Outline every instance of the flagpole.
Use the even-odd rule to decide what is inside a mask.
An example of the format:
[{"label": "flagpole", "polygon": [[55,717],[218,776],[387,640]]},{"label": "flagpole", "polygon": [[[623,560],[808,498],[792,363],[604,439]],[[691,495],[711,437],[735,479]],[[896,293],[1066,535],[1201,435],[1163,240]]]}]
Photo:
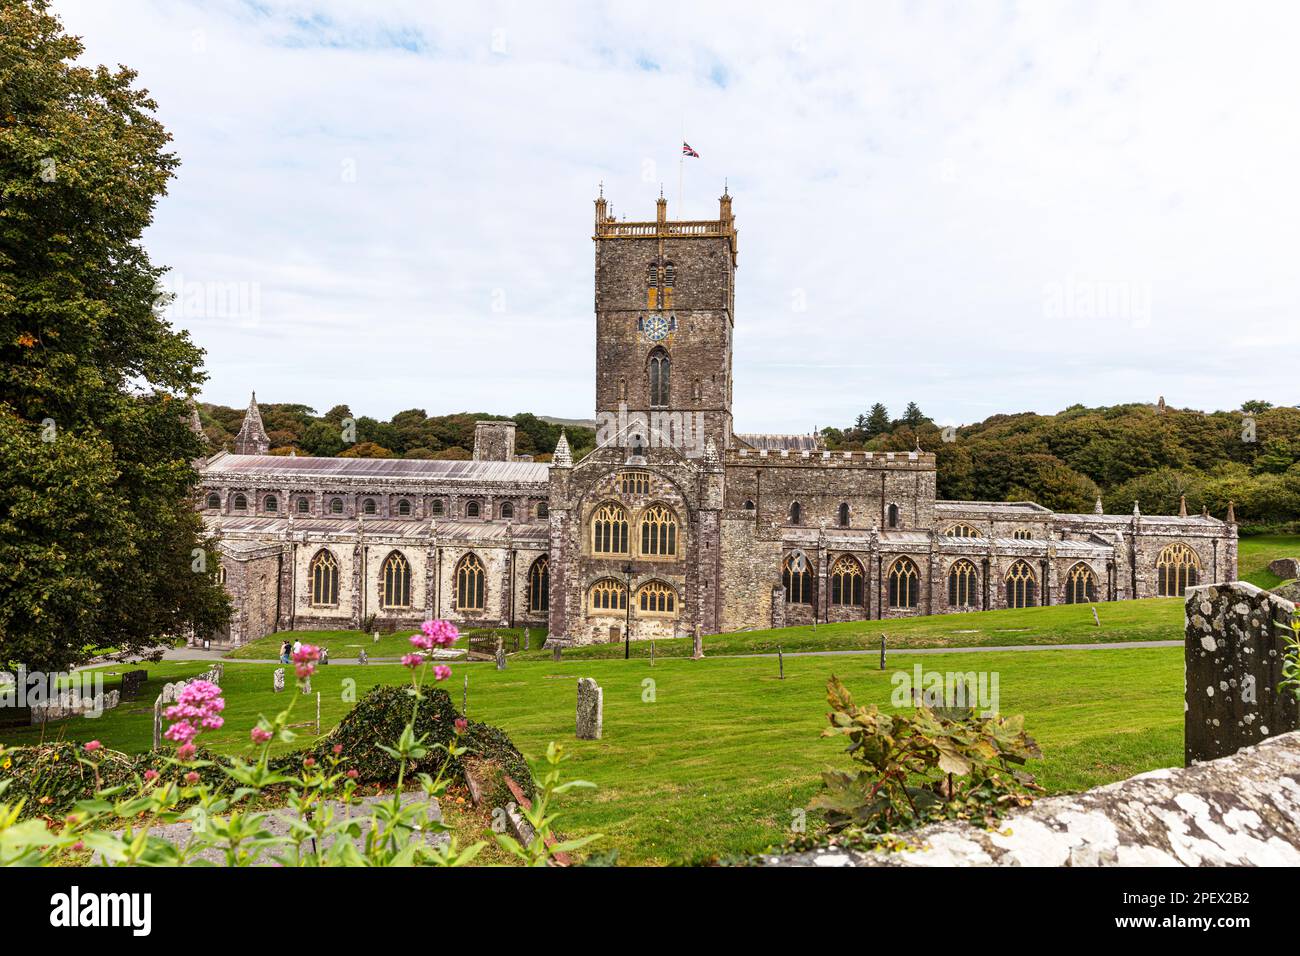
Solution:
[{"label": "flagpole", "polygon": [[679,181],[678,204],[677,216],[682,219],[686,218],[684,214],[684,202],[683,191],[685,146],[686,142],[684,136],[684,113],[681,122],[682,142],[682,146],[679,150]]}]

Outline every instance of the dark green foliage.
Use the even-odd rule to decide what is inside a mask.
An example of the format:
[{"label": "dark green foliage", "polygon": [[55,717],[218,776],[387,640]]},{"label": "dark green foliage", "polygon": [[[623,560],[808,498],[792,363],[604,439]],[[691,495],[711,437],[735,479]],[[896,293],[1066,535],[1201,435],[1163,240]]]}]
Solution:
[{"label": "dark green foliage", "polygon": [[139,240],[178,163],[147,91],[137,88],[132,70],[75,66],[83,45],[63,32],[44,0],[6,1],[0,9],[0,400],[0,666],[21,662],[36,670],[59,670],[83,662],[91,645],[143,652],[188,629],[209,633],[228,617],[227,601],[199,547],[202,527],[189,499],[196,476],[190,462],[206,452],[203,442],[188,430],[185,398],[200,386],[202,351],[169,325],[157,308],[163,269],[151,263]]},{"label": "dark green foliage", "polygon": [[980,717],[969,707],[918,707],[913,714],[886,713],[873,704],[859,707],[843,684],[833,675],[827,683],[830,726],[822,736],[847,735],[851,742],[847,752],[862,766],[856,773],[829,771],[823,773],[824,790],[813,799],[809,809],[821,810],[833,832],[847,828],[863,834],[878,834],[911,828],[940,820],[966,820],[992,826],[1004,811],[1027,804],[1041,790],[1021,768],[1028,759],[1042,756],[1035,741],[1024,732],[1023,717]]},{"label": "dark green foliage", "polygon": [[1300,520],[1300,409],[1256,401],[1244,403],[1242,411],[1206,412],[1136,404],[1091,409],[1075,405],[1053,416],[1030,413],[993,416],[980,423],[959,427],[946,442],[942,431],[911,404],[902,419],[891,424],[883,407],[878,405],[847,430],[825,429],[823,435],[831,449],[910,450],[918,445],[936,455],[939,498],[950,500],[1032,500],[1058,511],[1088,512],[1100,494],[1109,513],[1129,513],[1136,499],[1146,514],[1176,514],[1184,494],[1190,515],[1207,507],[1212,515],[1224,518],[1230,499],[1243,528],[1285,530]]},{"label": "dark green foliage", "polygon": [[[329,767],[335,745],[342,745],[340,770],[357,769],[359,783],[393,784],[397,777],[398,762],[380,747],[395,745],[411,716],[414,699],[407,686],[378,685],[370,690],[331,732],[309,746],[274,758],[272,763],[279,772],[296,773],[308,756]],[[63,742],[4,750],[0,755],[0,779],[14,778],[6,797],[10,803],[26,797],[25,816],[57,814],[68,811],[76,800],[89,798],[97,788],[93,770],[77,761],[85,752],[76,744]],[[470,720],[458,743],[471,751],[466,759],[490,762],[513,778],[530,798],[536,790],[528,763],[502,729]],[[452,741],[458,716],[446,690],[425,690],[416,722],[416,734],[429,733],[427,757],[407,766],[406,780],[413,781],[415,773],[426,772],[436,775],[447,753],[432,746]],[[178,779],[184,772],[168,762],[173,751],[170,745],[165,750],[132,755],[103,750],[99,759],[101,786],[135,785],[136,778],[153,768],[166,780]],[[229,781],[218,764],[230,759],[200,748],[195,759],[214,764],[199,769],[204,782],[216,786]],[[500,805],[514,798],[505,791],[489,795]],[[463,768],[456,766],[448,769],[458,776]]]}]

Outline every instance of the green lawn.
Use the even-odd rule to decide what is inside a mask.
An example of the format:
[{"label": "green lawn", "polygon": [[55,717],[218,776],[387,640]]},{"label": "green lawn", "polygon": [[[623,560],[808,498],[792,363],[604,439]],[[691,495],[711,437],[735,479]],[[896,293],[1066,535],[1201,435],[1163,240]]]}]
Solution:
[{"label": "green lawn", "polygon": [[[643,661],[512,661],[504,672],[488,664],[456,665],[448,688],[459,707],[464,676],[470,675],[469,714],[504,728],[532,761],[538,759],[549,740],[562,741],[573,755],[566,773],[597,783],[597,791],[574,790],[562,798],[563,830],[572,835],[599,832],[607,836],[592,849],[616,848],[627,863],[666,863],[705,855],[750,852],[783,838],[794,811],[806,805],[825,766],[847,766],[842,742],[818,737],[825,720],[824,682],[831,673],[839,674],[860,699],[888,703],[891,672],[880,672],[874,656],[786,658],[783,681],[772,658]],[[1026,713],[1029,728],[1047,754],[1039,769],[1043,784],[1054,790],[1081,789],[1182,760],[1182,653],[1174,649],[976,653],[894,658],[891,667],[997,672],[1003,713]],[[232,662],[226,664],[227,726],[202,738],[216,749],[235,753],[249,746],[247,734],[257,715],[284,705],[290,697],[272,693],[272,665]],[[79,741],[95,737],[114,749],[139,750],[150,744],[152,686],[141,701],[125,703],[99,720],[61,721],[52,732]],[[344,696],[345,681],[355,681],[358,696],[374,682],[402,682],[406,675],[397,665],[328,666],[313,679],[313,689],[321,692],[323,725],[328,730],[352,705]],[[574,740],[575,681],[580,676],[595,677],[605,690],[604,740]],[[147,665],[154,681],[196,674],[204,668],[199,662]],[[35,742],[40,730],[0,727],[0,740],[11,745]],[[314,721],[315,699],[297,696],[296,721]]]},{"label": "green lawn", "polygon": [[1265,535],[1239,539],[1238,547],[1238,569],[1240,579],[1267,589],[1275,588],[1285,580],[1268,571],[1267,566],[1273,560],[1284,557],[1300,557],[1300,536],[1290,535]]},{"label": "green lawn", "polygon": [[[369,658],[398,658],[412,650],[408,638],[417,632],[413,629],[403,629],[390,634],[381,634],[378,642],[373,641],[373,634],[353,630],[301,631],[278,632],[251,642],[233,650],[224,656],[236,660],[276,660],[281,642],[297,640],[320,647],[327,648],[332,659],[356,659],[360,650],[365,649]],[[539,647],[546,637],[546,628],[529,628],[529,638],[532,646]],[[493,629],[476,629],[464,633],[454,646],[460,648],[467,647],[467,635],[485,636],[493,633]],[[494,632],[505,638],[513,637],[522,640],[524,628],[497,628]]]},{"label": "green lawn", "polygon": [[[778,645],[785,651],[878,649],[881,635],[886,634],[888,648],[928,648],[1080,643],[1109,643],[1133,641],[1180,639],[1183,622],[1183,599],[1173,598],[1080,605],[1069,605],[928,616],[901,620],[867,621],[704,635],[705,654],[711,656],[776,652]],[[624,657],[622,643],[589,645],[564,650],[563,658],[585,660]],[[692,640],[685,638],[656,641],[655,657],[690,657]],[[636,658],[650,657],[649,641],[634,641],[630,652]],[[519,656],[534,659],[550,658],[551,651],[535,651]],[[1095,605],[1102,626],[1095,625],[1091,609]]]}]

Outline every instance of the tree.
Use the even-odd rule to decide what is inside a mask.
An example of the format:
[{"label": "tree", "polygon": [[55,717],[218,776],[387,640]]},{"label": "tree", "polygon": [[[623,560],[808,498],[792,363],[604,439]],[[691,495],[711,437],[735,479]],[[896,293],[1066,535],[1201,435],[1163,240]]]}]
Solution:
[{"label": "tree", "polygon": [[164,270],[153,265],[139,240],[178,163],[146,90],[135,88],[135,72],[73,65],[84,48],[64,32],[45,0],[3,1],[0,11],[0,347],[0,662],[50,671],[81,663],[94,646],[144,652],[191,630],[207,634],[228,620],[228,606],[192,498],[196,477],[191,462],[208,450],[188,428],[186,403],[202,380],[202,352],[160,315],[158,289]]},{"label": "tree", "polygon": [[903,415],[902,422],[915,429],[928,421],[927,417],[923,414],[915,402],[909,402]]},{"label": "tree", "polygon": [[867,438],[871,438],[889,432],[891,428],[891,422],[888,410],[882,403],[874,403],[867,416],[863,429]]}]

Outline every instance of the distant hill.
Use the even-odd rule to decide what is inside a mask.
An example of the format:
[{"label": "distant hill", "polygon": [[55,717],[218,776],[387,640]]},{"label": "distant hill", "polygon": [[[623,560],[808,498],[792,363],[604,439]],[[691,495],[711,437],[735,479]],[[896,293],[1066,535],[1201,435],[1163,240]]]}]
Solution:
[{"label": "distant hill", "polygon": [[[403,410],[384,422],[368,416],[354,416],[347,405],[337,405],[321,415],[308,406],[288,403],[258,403],[271,445],[271,453],[308,455],[318,457],[357,457],[435,459],[470,459],[473,450],[475,422],[482,420],[513,420],[516,424],[516,453],[548,462],[563,429],[576,456],[585,454],[595,446],[594,422],[545,418],[528,413],[506,416],[467,412],[431,417],[422,409]],[[204,432],[214,449],[232,449],[246,410],[202,402],[198,407]]]},{"label": "distant hill", "polygon": [[1146,514],[1176,514],[1183,495],[1190,513],[1200,513],[1203,507],[1222,519],[1231,500],[1244,531],[1300,528],[1300,409],[1249,401],[1242,410],[1207,412],[1167,407],[1162,402],[1095,408],[1073,406],[1053,416],[1028,413],[994,415],[982,422],[944,431],[911,403],[901,419],[892,419],[883,405],[876,405],[845,429],[827,428],[821,433],[831,449],[910,450],[918,446],[937,455],[939,497],[946,499],[1033,500],[1060,511],[1089,512],[1100,495],[1108,513],[1130,513],[1135,499]]}]

